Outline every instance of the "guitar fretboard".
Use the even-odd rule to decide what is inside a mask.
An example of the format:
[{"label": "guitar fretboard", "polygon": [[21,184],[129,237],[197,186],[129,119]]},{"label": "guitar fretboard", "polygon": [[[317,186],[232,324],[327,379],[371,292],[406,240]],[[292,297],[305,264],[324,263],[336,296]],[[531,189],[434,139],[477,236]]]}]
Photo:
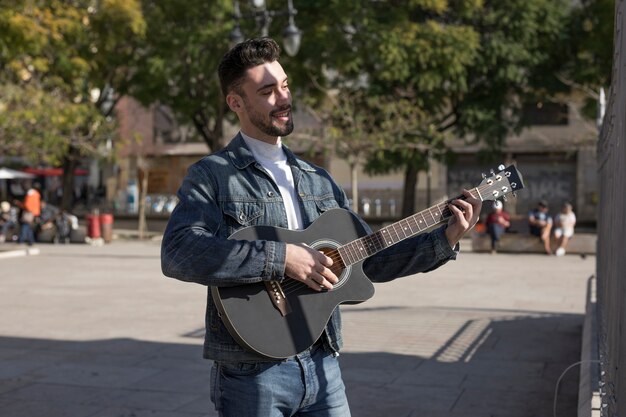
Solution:
[{"label": "guitar fretboard", "polygon": [[376,232],[362,238],[357,239],[342,246],[337,249],[346,266],[354,264],[363,260],[401,241],[417,235],[434,226],[447,220],[452,215],[445,202],[436,205],[390,225],[382,228]]},{"label": "guitar fretboard", "polygon": [[[333,251],[339,254],[344,266],[353,265],[403,240],[415,236],[436,225],[444,222],[452,216],[447,204],[456,199],[467,199],[463,194],[455,198],[436,205],[383,228],[376,232],[343,245]],[[485,177],[482,183],[470,191],[471,195],[482,201],[489,200],[494,200],[509,193],[523,188],[523,183],[520,174],[512,165],[497,174],[493,173],[490,178]]]}]

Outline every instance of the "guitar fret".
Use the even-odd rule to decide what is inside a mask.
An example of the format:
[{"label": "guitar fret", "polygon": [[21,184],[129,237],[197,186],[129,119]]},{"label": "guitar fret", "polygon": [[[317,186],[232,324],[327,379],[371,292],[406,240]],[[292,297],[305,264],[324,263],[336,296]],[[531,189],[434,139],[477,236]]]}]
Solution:
[{"label": "guitar fret", "polygon": [[442,213],[440,207],[439,209],[439,205],[436,205],[435,208],[437,209],[438,213],[438,217],[437,221],[439,222],[442,221]]},{"label": "guitar fret", "polygon": [[358,248],[358,252],[357,254],[359,259],[363,259],[367,257],[369,252],[366,237],[357,240],[359,243]]},{"label": "guitar fret", "polygon": [[353,264],[363,259],[362,250],[363,252],[362,239],[357,239],[349,244],[352,260],[351,264]]},{"label": "guitar fret", "polygon": [[417,214],[421,215],[422,219],[421,221],[420,219],[420,224],[423,224],[425,227],[424,228],[428,227],[427,226],[426,220],[423,214],[423,212],[420,212]]},{"label": "guitar fret", "polygon": [[347,245],[346,245],[349,255],[351,262],[349,263],[353,264],[357,262],[358,262],[358,257],[356,256],[357,254],[355,251],[355,243],[353,242]]},{"label": "guitar fret", "polygon": [[394,238],[392,232],[391,234],[391,229],[395,233],[398,239],[399,239],[397,232],[394,227],[389,226],[380,230],[382,240],[385,245],[386,246],[390,246],[399,241],[395,238]]},{"label": "guitar fret", "polygon": [[348,245],[339,248],[340,252],[341,254],[342,252],[342,256],[344,263],[344,265],[350,265],[354,263],[353,257],[351,255]]},{"label": "guitar fret", "polygon": [[414,225],[418,232],[421,232],[422,229],[420,227],[418,223],[417,215],[414,215],[409,218],[409,225],[411,221],[412,221]]},{"label": "guitar fret", "polygon": [[[399,225],[395,224],[393,225],[392,226],[393,230],[395,233],[397,237],[397,239],[394,243],[401,241],[404,238],[402,237],[401,237],[398,231],[398,229]],[[402,229],[400,226],[400,231],[402,231]],[[405,234],[404,239],[406,236]]]},{"label": "guitar fret", "polygon": [[372,239],[372,243],[374,247],[375,248],[373,253],[377,253],[376,252],[385,248],[384,241],[380,233],[381,232],[377,232],[371,235],[376,240]]},{"label": "guitar fret", "polygon": [[[408,221],[405,219],[401,221],[400,220],[399,224],[403,233],[405,238],[406,238],[412,235],[412,231],[410,230],[410,226]],[[409,233],[407,235],[407,229],[409,229]]]},{"label": "guitar fret", "polygon": [[[380,230],[381,236],[383,240],[383,241],[387,241],[387,244],[390,245],[393,243],[391,239],[391,235],[388,232],[387,228],[384,228]],[[386,240],[389,239],[388,241]]]},{"label": "guitar fret", "polygon": [[434,222],[433,225],[437,223],[437,220],[433,214],[430,208],[428,209],[427,209],[429,213],[433,219]]}]

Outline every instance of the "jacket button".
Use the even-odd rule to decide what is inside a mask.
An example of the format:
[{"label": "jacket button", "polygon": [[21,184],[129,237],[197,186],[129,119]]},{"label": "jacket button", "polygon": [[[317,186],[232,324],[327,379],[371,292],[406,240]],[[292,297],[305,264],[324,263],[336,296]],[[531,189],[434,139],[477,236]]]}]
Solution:
[{"label": "jacket button", "polygon": [[239,219],[243,221],[243,219],[244,221],[246,217],[244,213],[240,213]]},{"label": "jacket button", "polygon": [[272,191],[270,191],[267,193],[268,197],[272,197],[274,196],[274,192]]}]

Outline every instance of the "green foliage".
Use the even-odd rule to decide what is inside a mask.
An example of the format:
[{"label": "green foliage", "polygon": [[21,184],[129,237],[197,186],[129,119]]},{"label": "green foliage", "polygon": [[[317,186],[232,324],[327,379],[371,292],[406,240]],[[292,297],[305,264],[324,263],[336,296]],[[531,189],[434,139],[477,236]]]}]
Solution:
[{"label": "green foliage", "polygon": [[222,121],[224,113],[224,101],[219,92],[219,84],[216,73],[219,60],[228,49],[228,35],[233,23],[230,13],[233,3],[229,0],[208,1],[204,0],[187,0],[183,7],[179,1],[171,0],[164,0],[157,2],[143,1],[143,12],[147,27],[146,36],[136,70],[133,75],[129,86],[124,92],[133,96],[146,105],[157,102],[169,106],[175,113],[181,122],[193,124],[211,149],[217,149],[222,135]]},{"label": "green foliage", "polygon": [[[569,2],[562,0],[511,0],[506,2],[473,0],[418,0],[374,2],[322,0],[299,6],[298,22],[304,23],[303,49],[297,65],[295,85],[303,85],[308,98],[307,105],[326,111],[333,126],[333,136],[344,141],[354,140],[354,132],[361,132],[360,140],[371,144],[367,167],[372,173],[403,169],[414,173],[427,167],[427,152],[434,158],[448,159],[447,139],[460,137],[479,143],[492,152],[499,150],[507,134],[521,128],[520,110],[526,96],[540,89],[555,88],[554,76],[548,77],[545,72],[553,63],[549,59],[565,28]],[[341,97],[367,97],[358,103],[361,112],[368,114],[362,127],[341,125],[335,116],[342,111],[329,110],[330,95]]]},{"label": "green foliage", "polygon": [[588,118],[592,119],[596,117],[598,95],[601,87],[607,90],[611,83],[613,68],[613,51],[615,0],[586,0],[579,2],[570,16],[567,37],[562,45],[563,49],[552,55],[560,59],[559,79],[567,85],[585,94],[585,105],[583,111]]},{"label": "green foliage", "polygon": [[[112,107],[102,108],[106,98],[103,92],[122,88],[127,80],[136,42],[145,33],[145,24],[136,0],[104,0],[97,3],[90,1],[54,1],[5,2],[0,12],[0,81],[6,93],[2,97],[4,116],[10,119],[12,128],[2,130],[5,143],[21,142],[19,149],[33,149],[32,158],[39,157],[32,162],[63,160],[63,150],[67,151],[69,146],[79,148],[81,155],[95,152],[99,143],[111,137],[110,123],[106,118]],[[39,154],[40,149],[56,149],[50,156]],[[21,132],[27,133],[18,137],[10,136]],[[32,122],[34,117],[36,121],[37,129]],[[59,142],[67,145],[58,147]]]},{"label": "green foliage", "polygon": [[146,31],[138,0],[32,0],[25,2],[4,0],[0,6],[0,91],[0,118],[4,122],[0,132],[3,155],[15,154],[29,158],[31,163],[47,163],[65,166],[63,207],[69,208],[74,168],[83,156],[99,156],[103,144],[113,136],[114,126],[109,116],[118,97],[115,93],[123,90],[130,78],[137,46]]},{"label": "green foliage", "polygon": [[2,99],[0,106],[0,140],[0,152],[4,155],[20,155],[31,161],[57,166],[61,165],[73,146],[79,156],[92,155],[97,153],[98,142],[90,139],[94,137],[109,138],[114,135],[115,123],[103,117],[96,107],[89,103],[78,103],[68,102],[62,95],[55,92],[47,92],[32,85],[19,86],[12,84],[0,85],[0,95]]}]

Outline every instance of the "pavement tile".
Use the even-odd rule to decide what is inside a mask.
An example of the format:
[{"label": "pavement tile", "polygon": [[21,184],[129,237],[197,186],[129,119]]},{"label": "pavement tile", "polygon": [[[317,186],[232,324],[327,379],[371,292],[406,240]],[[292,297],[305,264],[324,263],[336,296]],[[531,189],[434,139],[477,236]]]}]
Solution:
[{"label": "pavement tile", "polygon": [[210,395],[210,367],[204,369],[193,370],[185,369],[173,369],[157,372],[137,381],[130,388],[183,393],[192,393],[198,395]]},{"label": "pavement tile", "polygon": [[48,417],[87,417],[96,415],[100,415],[99,411],[102,410],[102,406],[85,405],[73,404],[61,401],[57,402],[48,402],[26,401],[19,400],[10,403],[2,407],[2,417],[23,417],[27,416]]},{"label": "pavement tile", "polygon": [[488,393],[483,390],[465,389],[461,395],[458,401],[454,406],[454,412],[466,411],[470,413],[481,413],[486,416],[519,417],[545,416],[549,415],[552,408],[552,399],[535,396],[529,398],[528,393],[520,391],[500,390],[490,390]]},{"label": "pavement tile", "polygon": [[108,387],[112,388],[129,387],[148,377],[159,373],[159,370],[144,368],[94,365],[84,364],[63,364],[61,365],[55,365],[39,369],[41,376],[39,380],[46,383],[52,383],[72,385],[79,385],[97,387]]},{"label": "pavement tile", "polygon": [[[358,416],[409,415],[416,410],[446,411],[451,410],[461,393],[461,389],[455,389],[435,387],[424,387],[406,386],[398,384],[383,387],[373,386],[369,384],[348,386],[347,393],[353,415]],[[357,398],[368,398],[366,403],[359,402]],[[392,412],[389,410],[397,410]]]},{"label": "pavement tile", "polygon": [[41,383],[34,383],[27,386],[14,390],[11,394],[11,398],[27,402],[32,401],[48,403],[59,401],[81,405],[94,405],[107,406],[114,400],[122,396],[123,391],[106,387],[98,387]]},{"label": "pavement tile", "polygon": [[202,413],[206,417],[217,417],[217,412],[215,409],[214,405],[210,400],[209,395],[201,395],[194,400],[185,405],[181,407],[178,411],[184,412],[195,413]]},{"label": "pavement tile", "polygon": [[200,396],[193,394],[177,392],[167,391],[128,390],[126,390],[116,399],[115,403],[121,403],[130,408],[149,409],[160,411],[172,411],[177,410],[195,400]]},{"label": "pavement tile", "polygon": [[[595,272],[595,257],[562,262],[540,255],[471,254],[463,251],[457,260],[436,271],[375,285],[377,294],[366,303],[344,307],[344,348],[339,357],[354,417],[542,417],[551,415],[556,381],[570,364],[579,359],[587,279]],[[0,303],[10,314],[0,315],[0,415],[4,417],[176,417],[217,416],[209,399],[209,370],[212,363],[201,358],[206,288],[163,277],[159,269],[158,243],[116,242],[98,248],[87,245],[42,245],[39,256],[0,259],[1,280]],[[578,368],[569,371],[562,379],[558,397],[558,417],[575,415],[578,378]]]}]

